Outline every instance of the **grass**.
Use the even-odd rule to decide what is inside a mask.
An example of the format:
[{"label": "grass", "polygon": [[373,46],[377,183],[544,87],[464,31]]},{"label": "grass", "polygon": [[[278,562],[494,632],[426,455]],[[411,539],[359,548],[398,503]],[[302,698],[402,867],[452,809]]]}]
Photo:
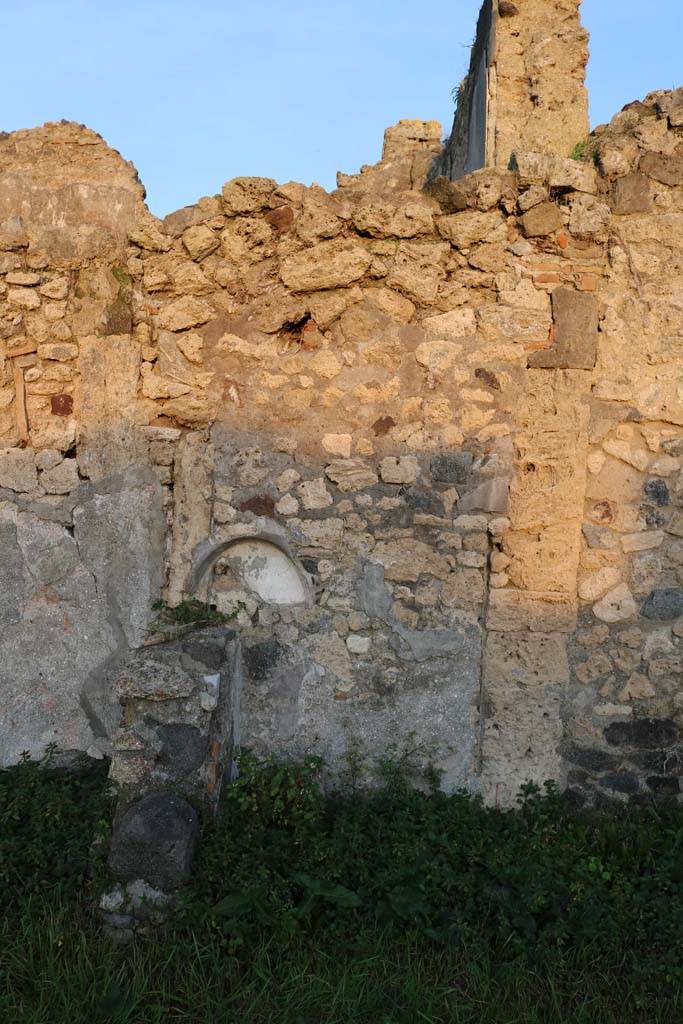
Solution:
[{"label": "grass", "polygon": [[101,933],[93,908],[98,890],[106,884],[101,843],[110,809],[104,773],[47,770],[27,763],[0,773],[0,1020],[9,1024],[238,1024],[658,1024],[671,1024],[683,1017],[681,960],[683,811],[679,806],[635,808],[596,818],[573,811],[551,787],[545,795],[529,789],[518,813],[498,813],[461,794],[450,798],[410,787],[400,765],[385,760],[377,789],[323,798],[316,784],[320,765],[313,759],[295,768],[245,759],[238,783],[228,788],[219,822],[206,827],[194,877],[168,930],[119,950]]}]

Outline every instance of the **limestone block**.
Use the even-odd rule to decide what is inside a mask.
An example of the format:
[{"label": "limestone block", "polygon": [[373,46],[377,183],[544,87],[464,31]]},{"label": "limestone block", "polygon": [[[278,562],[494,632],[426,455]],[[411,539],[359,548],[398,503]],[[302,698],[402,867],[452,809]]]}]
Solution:
[{"label": "limestone block", "polygon": [[410,299],[419,304],[428,305],[435,301],[439,286],[445,275],[443,267],[450,251],[448,243],[426,242],[407,242],[399,245],[393,266],[387,278],[387,285],[403,293]]},{"label": "limestone block", "polygon": [[377,474],[363,461],[356,459],[339,459],[333,461],[325,467],[325,475],[336,484],[342,492],[349,492],[361,490],[367,487],[372,487],[378,483]]},{"label": "limestone block", "polygon": [[54,342],[39,345],[37,351],[39,359],[62,361],[69,361],[76,358],[79,353],[79,345],[67,342],[62,343]]},{"label": "limestone block", "polygon": [[204,341],[201,335],[195,332],[190,332],[178,336],[177,341],[177,348],[188,361],[194,364],[201,365],[203,362],[203,349]]},{"label": "limestone block", "polygon": [[446,578],[441,591],[441,601],[445,608],[464,608],[481,605],[484,601],[485,589],[483,574],[477,567],[464,566],[455,570]]},{"label": "limestone block", "polygon": [[466,512],[480,510],[491,512],[504,513],[508,511],[509,503],[509,481],[507,477],[496,477],[485,481],[473,490],[461,497],[458,503],[458,512]]},{"label": "limestone block", "polygon": [[304,191],[301,211],[296,220],[296,232],[302,240],[310,244],[320,240],[334,238],[342,231],[343,221],[340,216],[341,212],[341,206],[334,197],[330,196],[320,187],[314,185]]},{"label": "limestone block", "polygon": [[417,581],[422,574],[445,580],[449,577],[451,571],[446,559],[426,543],[410,538],[405,538],[399,541],[382,541],[374,546],[372,558],[383,565],[386,579],[397,581]]},{"label": "limestone block", "polygon": [[604,622],[614,623],[631,619],[637,615],[638,609],[632,594],[628,586],[622,583],[611,590],[593,607],[594,616]]},{"label": "limestone block", "polygon": [[336,455],[345,458],[349,458],[351,454],[352,438],[351,434],[325,434],[322,438],[322,446],[325,451],[332,455]]},{"label": "limestone block", "polygon": [[271,179],[262,177],[238,177],[227,182],[222,186],[223,206],[224,212],[229,216],[255,212],[268,207],[270,197],[277,188],[277,182]]},{"label": "limestone block", "polygon": [[[482,781],[487,799],[494,804],[513,805],[523,782],[531,781],[541,786],[546,780],[560,776],[560,746],[562,738],[561,697],[558,686],[529,685],[529,675],[534,683],[533,670],[529,673],[527,652],[523,652],[523,661],[519,662],[512,661],[505,676],[499,681],[486,683],[486,692],[488,712],[485,723],[482,756]],[[523,682],[517,682],[515,676],[527,674]],[[494,591],[499,595],[505,591]]]},{"label": "limestone block", "polygon": [[110,481],[102,481],[86,499],[74,509],[74,534],[82,559],[94,575],[100,592],[107,595],[120,618],[120,623],[130,647],[142,644],[151,615],[151,605],[160,595],[163,573],[163,558],[166,527],[160,484],[152,472],[132,469],[117,479],[115,487]]},{"label": "limestone block", "polygon": [[308,510],[315,510],[324,508],[333,504],[333,499],[326,487],[323,478],[305,481],[297,487],[297,492],[304,508]]},{"label": "limestone block", "polygon": [[442,376],[458,362],[462,351],[462,345],[455,344],[449,341],[442,341],[425,341],[418,345],[415,351],[415,358],[418,363],[423,366],[436,376]]},{"label": "limestone block", "polygon": [[505,240],[505,221],[500,211],[480,212],[467,210],[450,215],[437,218],[437,228],[440,235],[454,246],[458,248],[466,249],[479,242],[497,242]]},{"label": "limestone block", "polygon": [[522,629],[543,633],[552,632],[571,633],[576,629],[577,613],[576,601],[569,595],[545,592],[541,593],[524,591],[508,588],[496,590],[490,594],[487,623],[488,629],[503,632],[514,632]]},{"label": "limestone block", "polygon": [[595,572],[584,576],[580,579],[578,590],[579,597],[584,601],[593,602],[604,596],[609,591],[614,589],[621,580],[621,571],[618,567],[607,566]]},{"label": "limestone block", "polygon": [[184,247],[190,256],[195,260],[200,261],[218,248],[220,244],[220,239],[204,224],[189,227],[182,235],[182,242]]},{"label": "limestone block", "polygon": [[206,302],[196,297],[182,297],[174,300],[163,308],[159,315],[159,325],[162,329],[170,331],[181,331],[207,323],[214,315],[213,308]]},{"label": "limestone block", "polygon": [[335,240],[323,242],[283,260],[280,271],[283,282],[295,292],[315,291],[345,286],[361,278],[369,268],[372,261],[371,253],[355,241]]},{"label": "limestone block", "polygon": [[413,317],[415,313],[415,306],[410,300],[387,287],[381,287],[366,290],[363,294],[386,315],[399,322],[408,323]]},{"label": "limestone block", "polygon": [[33,449],[5,448],[0,450],[0,487],[5,487],[18,492],[30,492],[36,488],[38,480],[34,457]]},{"label": "limestone block", "polygon": [[131,242],[150,252],[165,252],[171,247],[171,241],[159,228],[155,222],[155,219],[150,216],[142,223],[138,223],[128,231],[128,237]]},{"label": "limestone block", "polygon": [[595,297],[589,293],[576,291],[570,288],[560,287],[552,292],[552,306],[555,329],[554,343],[551,348],[529,354],[528,365],[536,368],[593,369],[596,364],[598,328],[598,307]]},{"label": "limestone block", "polygon": [[545,236],[561,229],[564,225],[564,220],[558,207],[553,202],[545,202],[533,207],[522,217],[521,224],[524,235],[528,238]]},{"label": "limestone block", "polygon": [[413,456],[407,456],[397,457],[389,456],[380,461],[380,476],[383,482],[391,484],[409,484],[414,483],[419,474],[419,464],[417,458]]},{"label": "limestone block", "polygon": [[511,581],[519,590],[532,591],[549,591],[568,594],[574,594],[579,556],[579,537],[577,524],[564,523],[549,526],[544,529],[527,532],[511,530],[505,534],[504,549],[511,559],[511,563],[507,571]]},{"label": "limestone block", "polygon": [[660,530],[653,531],[644,531],[640,533],[629,534],[621,536],[621,544],[624,552],[629,553],[651,550],[661,547],[664,540],[664,533]]},{"label": "limestone block", "polygon": [[40,478],[40,484],[48,494],[67,494],[80,484],[76,459],[65,459],[55,466],[42,472]]},{"label": "limestone block", "polygon": [[632,444],[627,441],[616,438],[609,438],[603,444],[604,451],[616,458],[632,466],[641,472],[646,471],[650,462],[650,458],[649,454],[636,445]]},{"label": "limestone block", "polygon": [[357,231],[372,237],[389,237],[410,238],[429,233],[433,230],[433,208],[417,193],[413,196],[406,195],[407,202],[403,205],[399,205],[395,202],[383,202],[375,199],[362,204],[354,211],[352,221]]},{"label": "limestone block", "polygon": [[651,184],[646,176],[636,172],[632,172],[616,179],[612,187],[611,202],[613,212],[617,215],[625,215],[650,212],[652,208],[652,195]]},{"label": "limestone block", "polygon": [[426,332],[428,337],[444,340],[451,342],[476,333],[476,319],[474,310],[468,307],[461,307],[443,314],[429,317],[423,320],[421,325]]},{"label": "limestone block", "polygon": [[683,157],[652,152],[648,152],[642,157],[639,164],[639,170],[655,180],[672,187],[676,187],[683,183]]}]

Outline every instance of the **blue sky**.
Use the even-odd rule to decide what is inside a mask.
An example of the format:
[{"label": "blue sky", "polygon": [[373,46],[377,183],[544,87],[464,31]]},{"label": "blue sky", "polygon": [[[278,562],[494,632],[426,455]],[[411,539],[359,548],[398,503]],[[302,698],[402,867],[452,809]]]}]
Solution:
[{"label": "blue sky", "polygon": [[[145,184],[151,209],[161,215],[219,190],[223,181],[240,174],[260,174],[282,180],[316,181],[333,189],[336,169],[351,172],[379,158],[383,129],[401,118],[437,118],[449,130],[453,109],[450,93],[465,73],[480,0],[432,0],[428,5],[410,0],[259,0],[118,0],[105,4],[92,0],[0,0],[3,55],[0,65],[0,130],[13,130],[64,118],[86,123],[135,163]],[[589,75],[592,124],[608,120],[621,106],[653,89],[682,85],[683,21],[678,0],[584,0],[583,18],[592,35]]]}]

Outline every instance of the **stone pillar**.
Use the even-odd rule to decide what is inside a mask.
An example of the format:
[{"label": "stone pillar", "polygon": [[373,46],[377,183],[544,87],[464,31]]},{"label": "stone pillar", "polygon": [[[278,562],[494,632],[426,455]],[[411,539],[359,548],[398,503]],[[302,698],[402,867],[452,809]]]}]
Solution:
[{"label": "stone pillar", "polygon": [[582,0],[485,0],[480,15],[468,75],[460,86],[456,113],[450,139],[437,162],[436,175],[444,175],[452,180],[484,166],[505,169],[515,165],[515,155],[530,150],[567,158],[575,145],[586,138],[589,132],[588,97],[584,82],[588,53],[588,34],[581,24],[579,10]]},{"label": "stone pillar", "polygon": [[121,941],[131,937],[136,930],[160,923],[175,892],[188,880],[199,832],[199,814],[215,812],[223,775],[229,770],[239,739],[240,673],[239,645],[232,630],[222,627],[194,630],[168,642],[149,645],[133,653],[117,679],[116,688],[122,707],[122,726],[116,735],[110,775],[118,794],[118,799],[108,865],[118,885],[100,901],[106,927]]}]

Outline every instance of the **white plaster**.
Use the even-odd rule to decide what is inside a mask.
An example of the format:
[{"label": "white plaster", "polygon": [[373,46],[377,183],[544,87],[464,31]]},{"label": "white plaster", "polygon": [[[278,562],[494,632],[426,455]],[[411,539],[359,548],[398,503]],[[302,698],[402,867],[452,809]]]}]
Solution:
[{"label": "white plaster", "polygon": [[257,539],[244,539],[232,545],[227,552],[226,556],[231,568],[239,577],[244,586],[255,593],[265,602],[281,605],[293,605],[305,603],[308,596],[304,582],[298,570],[287,554],[271,543]]}]

